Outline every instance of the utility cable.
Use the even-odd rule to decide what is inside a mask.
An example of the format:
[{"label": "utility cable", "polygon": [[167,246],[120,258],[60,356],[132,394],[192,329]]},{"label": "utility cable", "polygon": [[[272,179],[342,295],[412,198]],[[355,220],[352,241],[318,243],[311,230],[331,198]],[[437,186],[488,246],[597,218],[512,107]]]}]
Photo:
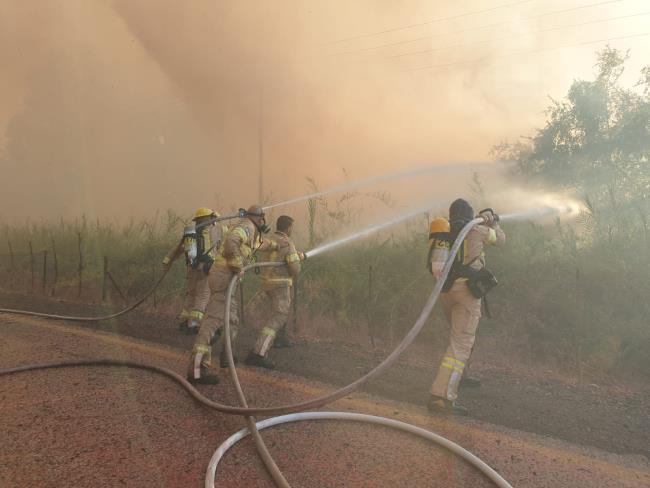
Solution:
[{"label": "utility cable", "polygon": [[[453,35],[480,30],[498,27],[510,24],[513,21],[500,21],[500,22],[456,30],[452,32],[429,35],[407,40],[400,41],[346,51],[331,53],[330,56],[345,55],[385,48],[426,40],[449,35]],[[522,22],[525,22],[553,15],[558,15],[585,9],[623,2],[628,0],[606,0],[599,2],[551,11],[533,15],[521,19]]]},{"label": "utility cable", "polygon": [[438,18],[423,22],[383,30],[371,33],[353,36],[336,40],[326,42],[322,45],[331,45],[364,38],[372,37],[388,33],[399,31],[446,21],[455,20],[466,17],[481,14],[512,7],[527,3],[530,3],[537,0],[521,0],[519,1],[513,2],[492,7],[480,10],[472,11],[445,17]]},{"label": "utility cable", "polygon": [[440,64],[423,66],[405,70],[402,71],[409,72],[465,65],[470,65],[495,59],[545,52],[555,51],[569,48],[578,47],[606,42],[630,39],[649,36],[650,32],[629,35],[605,38],[578,43],[538,49],[526,51],[521,51],[486,57],[471,60]]},{"label": "utility cable", "polygon": [[552,27],[535,30],[529,32],[476,41],[439,47],[417,51],[412,51],[389,56],[387,58],[391,59],[414,55],[431,53],[451,49],[494,42],[516,38],[529,36],[537,34],[572,28],[601,23],[610,22],[626,19],[650,15],[650,11],[646,11],[622,16],[612,17],[559,26]]}]

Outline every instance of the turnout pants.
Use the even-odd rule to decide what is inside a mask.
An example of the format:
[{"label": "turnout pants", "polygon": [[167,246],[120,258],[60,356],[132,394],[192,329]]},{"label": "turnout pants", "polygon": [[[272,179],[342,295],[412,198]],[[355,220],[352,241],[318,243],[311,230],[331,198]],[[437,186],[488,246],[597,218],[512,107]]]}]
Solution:
[{"label": "turnout pants", "polygon": [[458,388],[464,370],[471,354],[475,339],[476,332],[481,315],[481,300],[474,297],[468,289],[466,282],[462,281],[455,283],[449,292],[440,294],[446,317],[451,326],[449,345],[444,355],[431,389],[431,394],[452,401],[456,400]]},{"label": "turnout pants", "polygon": [[[190,365],[190,371],[196,379],[200,377],[200,367],[206,368],[211,365],[213,342],[216,332],[224,326],[227,290],[233,275],[228,268],[212,269],[208,277],[208,289],[209,297],[205,314],[193,347]],[[233,343],[236,337],[239,323],[238,311],[237,288],[234,288],[230,311],[231,340]],[[224,347],[224,334],[220,334],[220,346]]]},{"label": "turnout pants", "polygon": [[261,356],[266,356],[273,344],[277,333],[286,323],[289,315],[291,302],[291,286],[281,286],[264,290],[265,295],[271,300],[271,313],[265,325],[258,336],[257,340],[253,349],[253,352]]},{"label": "turnout pants", "polygon": [[191,319],[195,320],[199,322],[203,319],[210,296],[210,290],[208,282],[208,275],[205,274],[202,269],[195,269],[189,266],[187,267],[187,286],[182,310],[178,317],[180,321],[185,321]]}]

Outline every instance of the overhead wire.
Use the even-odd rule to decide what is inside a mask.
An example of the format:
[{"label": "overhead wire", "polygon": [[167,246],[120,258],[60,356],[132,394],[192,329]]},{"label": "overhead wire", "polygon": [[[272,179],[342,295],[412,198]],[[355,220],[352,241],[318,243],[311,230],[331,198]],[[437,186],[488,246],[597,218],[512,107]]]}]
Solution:
[{"label": "overhead wire", "polygon": [[[509,24],[513,21],[508,20],[484,25],[461,29],[451,32],[428,35],[417,38],[378,45],[369,47],[333,53],[329,54],[333,56],[351,54],[406,44],[441,37],[469,32],[497,27]],[[598,2],[541,13],[522,18],[521,21],[525,22],[553,15],[559,15],[580,10],[602,6],[616,3],[620,3],[629,0],[606,0]]]},{"label": "overhead wire", "polygon": [[451,49],[494,42],[498,42],[520,37],[525,37],[537,34],[572,28],[626,19],[650,15],[650,11],[645,11],[621,16],[611,17],[558,26],[549,27],[519,34],[515,34],[496,38],[480,40],[428,49],[417,51],[413,51],[387,56],[388,59],[397,58],[414,55],[431,53]]},{"label": "overhead wire", "polygon": [[322,45],[329,45],[341,43],[353,40],[376,36],[388,33],[399,31],[446,21],[455,20],[469,16],[482,14],[501,9],[508,8],[535,1],[538,0],[520,0],[520,1],[503,4],[485,9],[467,12],[445,17],[438,18],[423,22],[383,30],[371,33],[352,36],[336,40],[326,42]]},{"label": "overhead wire", "polygon": [[403,70],[406,72],[411,72],[431,69],[452,67],[455,66],[477,64],[485,61],[489,61],[495,59],[539,53],[584,46],[606,42],[630,39],[649,36],[650,32],[644,32],[630,35],[611,37],[571,44],[557,46],[549,48],[545,48],[507,53],[499,55],[486,56],[476,59],[449,63],[429,65]]}]

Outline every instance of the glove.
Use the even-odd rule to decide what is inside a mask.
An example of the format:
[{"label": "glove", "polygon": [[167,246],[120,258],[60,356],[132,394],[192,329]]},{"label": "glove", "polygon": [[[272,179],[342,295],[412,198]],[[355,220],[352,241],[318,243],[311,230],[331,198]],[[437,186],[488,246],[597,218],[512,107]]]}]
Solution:
[{"label": "glove", "polygon": [[305,261],[307,258],[307,254],[304,252],[298,252],[298,253],[300,260],[301,261]]},{"label": "glove", "polygon": [[483,218],[485,222],[485,225],[492,227],[499,221],[499,217],[490,207],[479,212],[479,217]]},{"label": "glove", "polygon": [[170,268],[171,264],[171,259],[167,256],[166,255],[162,261],[162,263],[163,269],[166,270]]},{"label": "glove", "polygon": [[241,257],[237,256],[227,260],[227,265],[233,274],[238,274],[242,271],[243,265],[243,263]]}]

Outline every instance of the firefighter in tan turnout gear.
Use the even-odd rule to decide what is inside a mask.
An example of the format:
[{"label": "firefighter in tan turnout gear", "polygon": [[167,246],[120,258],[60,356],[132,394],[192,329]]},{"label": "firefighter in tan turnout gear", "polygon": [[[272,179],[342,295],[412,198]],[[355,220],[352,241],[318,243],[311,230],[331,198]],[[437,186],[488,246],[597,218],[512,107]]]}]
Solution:
[{"label": "firefighter in tan turnout gear", "polygon": [[[474,345],[476,332],[481,315],[481,301],[486,291],[496,284],[496,280],[485,266],[484,246],[488,245],[501,246],[505,244],[505,235],[498,223],[498,216],[490,208],[478,213],[484,220],[484,224],[475,226],[468,234],[461,247],[446,281],[442,289],[441,300],[447,320],[450,324],[450,343],[444,355],[431,388],[428,406],[429,411],[467,415],[467,409],[456,402],[458,389],[460,384]],[[467,223],[475,218],[474,211],[470,204],[462,199],[457,199],[451,205],[449,211],[449,221],[450,227],[448,236],[444,236],[444,225],[440,225],[441,232],[431,238],[430,244],[433,248],[430,253],[431,271],[439,280],[446,258],[445,249],[449,249],[460,231]]]},{"label": "firefighter in tan turnout gear", "polygon": [[[223,334],[217,335],[217,331],[221,330],[224,324],[227,292],[231,279],[237,275],[242,275],[244,267],[252,261],[256,252],[276,248],[275,241],[268,239],[262,239],[262,234],[268,232],[262,207],[254,205],[244,212],[244,216],[231,225],[223,238],[208,277],[209,290],[211,294],[207,307],[206,314],[194,343],[187,378],[191,383],[216,384],[220,381],[215,374],[211,374],[208,369],[211,365],[213,339],[220,338],[223,348]],[[231,340],[235,339],[239,322],[238,311],[237,290],[234,289],[232,298],[230,316]],[[222,358],[225,352],[222,348]]]},{"label": "firefighter in tan turnout gear", "polygon": [[294,222],[291,217],[284,215],[278,218],[276,224],[276,231],[273,237],[277,245],[276,249],[265,253],[259,260],[263,262],[274,262],[285,263],[287,266],[277,267],[263,267],[261,273],[262,289],[267,298],[271,300],[271,314],[268,318],[245,362],[249,365],[273,369],[275,365],[268,355],[278,333],[286,324],[289,315],[291,303],[291,289],[300,272],[302,262],[305,258],[304,253],[298,252],[291,237]]},{"label": "firefighter in tan turnout gear", "polygon": [[178,317],[180,331],[186,334],[194,334],[198,333],[200,323],[203,318],[210,295],[208,283],[208,272],[213,262],[222,237],[227,227],[214,221],[220,214],[208,208],[199,208],[196,212],[193,219],[194,224],[185,227],[183,236],[178,244],[163,258],[163,267],[167,269],[184,253],[187,269],[186,289],[183,307]]}]

